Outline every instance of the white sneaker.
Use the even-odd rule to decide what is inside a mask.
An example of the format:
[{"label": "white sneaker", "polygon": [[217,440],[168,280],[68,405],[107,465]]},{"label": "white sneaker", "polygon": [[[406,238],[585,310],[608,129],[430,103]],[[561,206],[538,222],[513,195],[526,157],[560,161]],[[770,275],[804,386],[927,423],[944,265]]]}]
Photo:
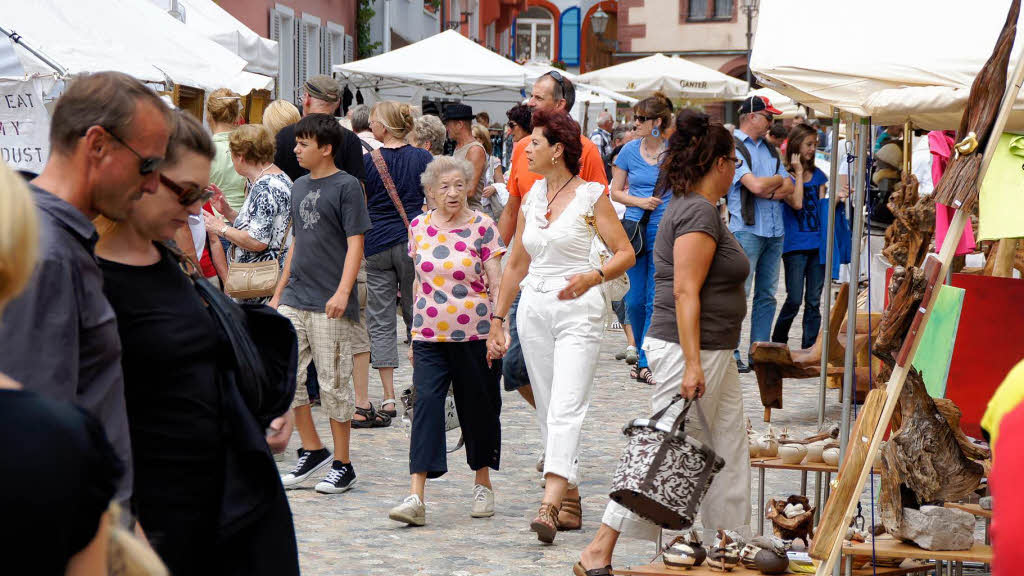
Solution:
[{"label": "white sneaker", "polygon": [[471,517],[478,518],[490,517],[494,515],[494,495],[492,490],[482,485],[476,484],[474,488],[473,504],[472,506]]},{"label": "white sneaker", "polygon": [[399,505],[391,509],[388,516],[392,520],[405,523],[412,526],[425,526],[425,506],[417,495],[410,495]]}]

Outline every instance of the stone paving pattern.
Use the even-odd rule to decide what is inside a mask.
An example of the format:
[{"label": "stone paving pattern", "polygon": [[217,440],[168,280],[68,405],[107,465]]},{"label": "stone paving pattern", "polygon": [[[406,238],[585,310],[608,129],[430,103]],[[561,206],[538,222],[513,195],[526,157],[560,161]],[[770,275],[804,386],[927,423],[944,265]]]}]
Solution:
[{"label": "stone paving pattern", "polygon": [[[322,495],[312,489],[318,477],[311,478],[300,489],[288,491],[298,539],[302,573],[308,575],[466,576],[475,575],[569,575],[581,549],[591,540],[600,524],[611,480],[625,442],[621,427],[630,419],[650,414],[650,387],[628,379],[628,365],[613,358],[626,344],[621,331],[608,330],[605,334],[591,406],[583,430],[580,454],[584,519],[582,531],[559,533],[553,545],[541,544],[528,527],[539,506],[542,490],[535,465],[540,452],[539,433],[532,409],[515,393],[503,393],[501,470],[491,474],[496,497],[495,516],[487,519],[470,518],[473,480],[462,449],[449,455],[449,472],[443,478],[428,481],[426,488],[427,526],[411,528],[387,519],[387,511],[408,495],[408,430],[399,419],[385,429],[353,430],[351,454],[358,478],[355,488],[342,495]],[[772,427],[789,429],[790,434],[801,438],[817,431],[818,383],[817,379],[785,382],[784,409],[772,412]],[[614,561],[616,566],[647,564],[655,554],[654,543],[624,538],[618,544]],[[757,430],[766,429],[754,373],[741,375],[745,412]],[[768,471],[765,498],[789,496],[800,491],[799,472]],[[837,390],[829,390],[826,399],[826,418],[838,422],[841,412]],[[396,390],[411,386],[411,370],[402,353],[401,366],[396,372]],[[326,418],[317,407],[314,415],[319,433],[329,447],[331,438]],[[280,469],[285,472],[293,465],[299,442],[295,433]],[[381,386],[375,370],[371,370],[370,397],[376,407],[381,397]],[[752,525],[757,519],[757,471],[752,469],[751,502]],[[799,347],[801,319],[798,315],[791,332],[790,347]],[[866,487],[862,503],[870,524],[870,490]],[[744,321],[743,346],[749,336],[749,323]],[[814,493],[814,475],[808,481],[808,494]],[[785,296],[780,278],[779,307]]]}]

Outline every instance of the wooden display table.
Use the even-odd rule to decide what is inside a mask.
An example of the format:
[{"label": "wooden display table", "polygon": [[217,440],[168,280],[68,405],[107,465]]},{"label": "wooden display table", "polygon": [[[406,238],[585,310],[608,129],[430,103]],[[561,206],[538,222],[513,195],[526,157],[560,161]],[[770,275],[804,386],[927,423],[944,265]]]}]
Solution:
[{"label": "wooden display table", "polygon": [[972,514],[977,517],[986,519],[987,520],[991,520],[992,516],[992,510],[986,510],[981,508],[979,504],[974,504],[954,503],[948,502],[943,505],[947,508],[961,510]]},{"label": "wooden display table", "polygon": [[961,573],[963,562],[986,564],[991,564],[993,555],[991,547],[977,541],[971,549],[959,551],[936,551],[926,550],[915,545],[896,540],[890,536],[885,535],[876,538],[873,547],[871,542],[859,543],[853,543],[843,542],[842,554],[846,560],[848,571],[851,566],[854,556],[875,556],[879,558],[904,558],[916,560],[936,560],[941,575],[943,563],[948,563],[951,569]]},{"label": "wooden display table", "polygon": [[[762,572],[747,569],[741,566],[737,567],[730,572],[723,572],[705,565],[690,569],[682,569],[667,567],[661,561],[647,566],[629,567],[611,570],[613,575],[632,576],[719,576],[725,574],[733,576],[751,576],[756,575],[761,576]],[[889,568],[875,568],[873,572],[871,568],[853,570],[852,574],[844,571],[844,575],[855,576],[900,576],[910,574],[923,574],[934,567],[930,564],[913,563],[905,567]]]},{"label": "wooden display table", "polygon": [[[793,465],[783,463],[780,457],[755,457],[750,459],[750,467],[758,469],[758,514],[756,530],[757,535],[764,534],[765,494],[765,482],[766,470],[780,470],[799,471],[801,475],[800,495],[807,496],[807,473],[824,473],[824,495],[819,502],[817,493],[813,504],[817,512],[822,509],[829,496],[831,475],[838,472],[838,467],[823,462],[819,463],[812,463],[806,462]],[[879,469],[873,469],[872,473],[879,474]]]}]

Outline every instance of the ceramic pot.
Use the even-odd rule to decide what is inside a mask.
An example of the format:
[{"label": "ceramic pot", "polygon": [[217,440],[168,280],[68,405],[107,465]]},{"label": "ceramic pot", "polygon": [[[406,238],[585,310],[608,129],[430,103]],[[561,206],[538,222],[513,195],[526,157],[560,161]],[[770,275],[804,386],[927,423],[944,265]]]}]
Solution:
[{"label": "ceramic pot", "polygon": [[760,547],[752,544],[746,544],[740,552],[740,562],[745,568],[753,570],[756,569],[755,558],[758,552],[762,550]]},{"label": "ceramic pot", "polygon": [[807,449],[804,445],[798,444],[784,444],[779,447],[778,452],[783,464],[792,465],[800,464],[807,454]]},{"label": "ceramic pot", "polygon": [[748,436],[748,449],[750,458],[755,458],[760,456],[760,446],[756,438],[752,436]]},{"label": "ceramic pot", "polygon": [[768,550],[760,549],[755,556],[754,560],[755,568],[763,574],[772,575],[782,574],[787,572],[789,564],[788,556],[784,555],[780,557],[775,552]]},{"label": "ceramic pot", "polygon": [[818,441],[807,445],[807,455],[806,459],[808,463],[820,463],[824,461],[822,456],[826,443],[825,441]]},{"label": "ceramic pot", "polygon": [[713,568],[725,571],[730,571],[740,564],[740,557],[738,548],[734,543],[724,547],[713,547],[707,557],[707,564]]},{"label": "ceramic pot", "polygon": [[779,444],[773,433],[770,431],[763,435],[757,440],[760,448],[760,455],[766,457],[774,457],[778,455],[778,450]]},{"label": "ceramic pot", "polygon": [[833,466],[837,466],[839,462],[839,455],[840,453],[839,448],[829,448],[824,450],[822,454],[823,460],[826,464]]},{"label": "ceramic pot", "polygon": [[694,543],[678,542],[665,551],[663,558],[664,564],[669,567],[686,569],[699,566],[703,563],[708,554],[699,543]]}]

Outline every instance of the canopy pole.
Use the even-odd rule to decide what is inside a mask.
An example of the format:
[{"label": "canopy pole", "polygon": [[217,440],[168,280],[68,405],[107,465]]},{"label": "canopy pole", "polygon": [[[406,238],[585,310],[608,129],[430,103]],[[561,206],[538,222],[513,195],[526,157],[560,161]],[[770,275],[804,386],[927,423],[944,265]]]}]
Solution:
[{"label": "canopy pole", "polygon": [[903,140],[903,163],[902,170],[903,174],[910,174],[912,165],[913,144],[912,142],[913,136],[912,132],[913,128],[912,122],[909,120],[904,123]]},{"label": "canopy pole", "polygon": [[[829,321],[832,304],[832,277],[835,237],[835,215],[838,202],[837,198],[839,189],[838,176],[839,156],[838,141],[840,122],[840,111],[834,108],[832,122],[832,135],[829,182],[829,205],[827,222],[825,275],[824,282],[824,300],[821,315],[823,319],[821,336],[822,340],[818,402],[818,427],[823,426],[824,420],[826,399],[830,345]],[[822,473],[818,472],[815,476],[815,502],[822,502],[823,490]],[[822,506],[817,505],[814,516],[819,519]]]},{"label": "canopy pole", "polygon": [[20,34],[13,30],[8,31],[5,27],[0,26],[0,32],[9,38],[13,42],[20,45],[58,73],[61,78],[68,76],[68,71],[58,63],[25,42]]},{"label": "canopy pole", "polygon": [[870,143],[870,118],[861,118],[858,133],[858,146],[856,166],[856,187],[853,204],[854,220],[854,229],[852,235],[850,273],[850,294],[846,321],[848,344],[845,351],[842,404],[842,414],[840,426],[840,462],[845,457],[848,445],[855,380],[855,347],[853,343],[855,338],[860,266],[861,246],[864,227],[864,205],[866,193],[866,159]]}]

